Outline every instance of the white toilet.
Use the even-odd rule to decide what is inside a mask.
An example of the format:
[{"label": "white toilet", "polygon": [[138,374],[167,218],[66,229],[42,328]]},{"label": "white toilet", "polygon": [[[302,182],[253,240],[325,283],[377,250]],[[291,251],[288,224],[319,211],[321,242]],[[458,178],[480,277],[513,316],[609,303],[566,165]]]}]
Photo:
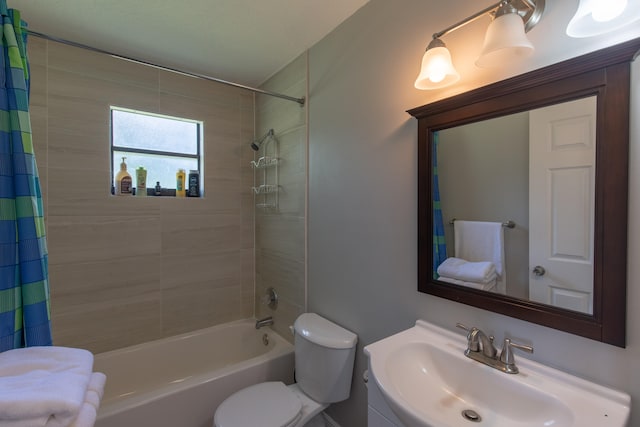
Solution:
[{"label": "white toilet", "polygon": [[295,427],[323,425],[321,413],[330,403],[342,401],[349,397],[352,377],[357,336],[351,332],[313,313],[305,313],[298,317],[294,323],[295,339],[295,374],[297,383],[289,386],[281,382],[265,382],[248,387],[233,394],[220,404],[214,416],[214,427],[246,427],[250,426],[271,427]]}]

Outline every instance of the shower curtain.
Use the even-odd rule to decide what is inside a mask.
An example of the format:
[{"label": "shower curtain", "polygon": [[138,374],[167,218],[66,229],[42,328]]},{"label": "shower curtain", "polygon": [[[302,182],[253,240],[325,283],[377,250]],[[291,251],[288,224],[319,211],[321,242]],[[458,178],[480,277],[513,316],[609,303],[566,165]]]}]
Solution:
[{"label": "shower curtain", "polygon": [[51,345],[50,313],[47,254],[43,210],[40,186],[33,149],[29,110],[29,68],[26,49],[26,33],[21,29],[27,25],[21,20],[19,11],[7,7],[6,0],[0,0],[0,11],[2,22],[2,52],[0,59],[0,351],[29,346]]},{"label": "shower curtain", "polygon": [[437,273],[438,266],[447,259],[446,247],[446,243],[444,231],[444,226],[440,202],[439,185],[437,161],[437,148],[439,140],[438,132],[434,132],[433,135],[432,154],[433,170],[432,182],[433,196],[433,278],[436,279],[440,276]]}]

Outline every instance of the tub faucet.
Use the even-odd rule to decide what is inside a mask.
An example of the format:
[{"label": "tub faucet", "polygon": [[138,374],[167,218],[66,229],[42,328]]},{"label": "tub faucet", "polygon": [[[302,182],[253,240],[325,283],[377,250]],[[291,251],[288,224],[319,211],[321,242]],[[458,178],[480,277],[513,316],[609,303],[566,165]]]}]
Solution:
[{"label": "tub faucet", "polygon": [[255,326],[256,329],[260,329],[262,327],[266,326],[273,325],[274,322],[272,317],[271,316],[261,319],[257,320]]},{"label": "tub faucet", "polygon": [[468,357],[474,360],[492,367],[506,373],[515,374],[519,372],[518,368],[515,363],[515,359],[513,355],[512,348],[516,348],[533,354],[533,347],[512,342],[509,338],[505,338],[503,348],[499,355],[496,348],[493,343],[494,337],[488,336],[479,329],[475,327],[469,328],[458,322],[456,326],[467,331],[467,348],[464,353]]}]

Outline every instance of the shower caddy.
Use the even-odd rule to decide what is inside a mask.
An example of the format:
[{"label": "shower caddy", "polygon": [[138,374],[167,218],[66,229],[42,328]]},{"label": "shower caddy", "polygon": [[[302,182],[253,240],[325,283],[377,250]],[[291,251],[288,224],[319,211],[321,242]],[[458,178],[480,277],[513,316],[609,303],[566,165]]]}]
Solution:
[{"label": "shower caddy", "polygon": [[261,138],[260,142],[257,146],[260,155],[257,160],[253,160],[249,163],[254,170],[254,184],[252,190],[256,199],[256,207],[263,209],[276,209],[278,206],[278,192],[279,188],[278,179],[278,167],[279,163],[278,150],[278,142],[275,136],[273,129],[269,129],[266,135]]}]

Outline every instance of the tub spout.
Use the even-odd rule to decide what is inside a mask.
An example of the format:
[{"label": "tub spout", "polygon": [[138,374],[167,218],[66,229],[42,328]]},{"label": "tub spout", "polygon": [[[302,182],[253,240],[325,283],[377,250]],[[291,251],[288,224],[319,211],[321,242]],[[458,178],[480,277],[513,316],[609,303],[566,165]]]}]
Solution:
[{"label": "tub spout", "polygon": [[255,326],[256,329],[259,329],[264,326],[268,326],[273,324],[274,322],[272,317],[270,316],[265,318],[257,320]]}]

